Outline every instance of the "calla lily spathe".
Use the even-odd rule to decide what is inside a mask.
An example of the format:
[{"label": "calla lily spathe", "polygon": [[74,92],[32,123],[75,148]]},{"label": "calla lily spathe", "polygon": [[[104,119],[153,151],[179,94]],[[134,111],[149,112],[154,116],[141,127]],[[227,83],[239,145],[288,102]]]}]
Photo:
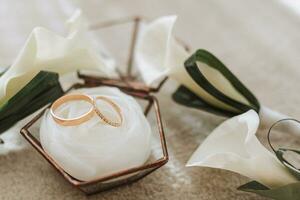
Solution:
[{"label": "calla lily spathe", "polygon": [[155,86],[163,79],[171,74],[173,69],[180,68],[182,67],[185,60],[188,56],[188,54],[182,46],[178,44],[172,35],[173,28],[177,18],[176,16],[164,16],[142,26],[138,40],[136,49],[135,54],[135,64],[139,70],[145,83],[150,86]]},{"label": "calla lily spathe", "polygon": [[100,71],[106,74],[113,70],[107,67],[104,60],[94,48],[89,40],[86,36],[87,29],[87,25],[81,15],[81,11],[77,10],[67,23],[69,27],[69,32],[67,36],[63,37],[44,28],[39,27],[35,28],[29,36],[25,44],[19,53],[17,57],[11,66],[4,75],[0,77],[0,106],[22,89],[36,74],[42,70],[56,72],[62,74],[80,69],[88,69]]},{"label": "calla lily spathe", "polygon": [[227,120],[217,127],[203,142],[194,153],[188,162],[186,166],[199,166],[223,169],[235,172],[257,181],[270,188],[275,188],[292,183],[297,182],[297,179],[289,173],[287,169],[278,161],[276,157],[261,144],[255,135],[259,125],[259,119],[258,115],[255,111],[251,110],[245,113]]},{"label": "calla lily spathe", "polygon": [[[167,76],[175,80],[182,85],[173,95],[174,100],[181,104],[191,107],[202,109],[211,112],[232,117],[252,109],[259,113],[262,128],[269,128],[272,124],[281,119],[289,117],[260,104],[260,103],[247,87],[217,58],[208,51],[200,49],[190,56],[183,46],[179,44],[172,34],[176,20],[176,16],[164,16],[144,25],[141,29],[141,31],[136,48],[135,59],[135,63],[140,72],[145,83],[150,86],[154,87]],[[293,123],[286,123],[286,125],[278,128],[287,132],[298,133],[300,129],[300,125]],[[210,88],[206,88],[209,84]]]},{"label": "calla lily spathe", "polygon": [[[189,56],[189,53],[185,50],[183,46],[179,44],[173,36],[172,32],[176,21],[177,16],[165,16],[160,18],[159,18],[148,24],[144,25],[141,32],[136,49],[135,59],[135,63],[141,74],[146,84],[150,86],[156,86],[161,80],[167,76],[176,80],[180,83],[199,96],[201,96],[205,101],[218,107],[227,109],[232,111],[236,111],[236,109],[222,102],[197,85],[197,84],[190,76],[184,67],[184,63]],[[203,71],[208,79],[212,80],[215,87],[218,87],[227,94],[241,102],[248,104],[249,102],[243,96],[238,93],[228,80],[225,79],[217,70],[207,67],[206,63],[197,62],[198,68]]]}]

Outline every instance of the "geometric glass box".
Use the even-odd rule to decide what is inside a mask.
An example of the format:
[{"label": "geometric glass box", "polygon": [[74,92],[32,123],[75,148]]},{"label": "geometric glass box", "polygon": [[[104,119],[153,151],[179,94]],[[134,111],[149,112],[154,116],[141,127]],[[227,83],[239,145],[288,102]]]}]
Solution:
[{"label": "geometric glass box", "polygon": [[[119,87],[122,91],[134,97],[139,101],[144,101],[144,113],[147,117],[152,111],[155,117],[155,121],[150,123],[153,128],[152,132],[153,131],[156,135],[160,145],[155,145],[155,149],[152,149],[150,158],[145,164],[131,168],[120,171],[107,176],[102,177],[94,180],[88,181],[81,181],[74,178],[63,170],[63,168],[59,166],[59,164],[54,161],[48,153],[44,151],[39,140],[38,131],[31,130],[31,127],[40,120],[44,113],[49,107],[44,109],[28,123],[21,129],[21,133],[28,142],[51,164],[69,183],[82,191],[87,194],[92,194],[106,190],[108,190],[118,186],[130,183],[140,179],[149,174],[155,170],[159,168],[168,162],[168,155],[165,137],[162,122],[159,105],[157,99],[153,96],[148,93],[133,89],[125,89]],[[97,83],[85,83],[83,84],[79,83],[72,86],[69,91],[73,89],[90,87],[101,86],[115,86],[117,87],[124,82],[116,80],[112,81],[108,84],[104,83],[108,81],[106,78],[103,84],[98,79]],[[154,127],[157,127],[155,132]]]}]

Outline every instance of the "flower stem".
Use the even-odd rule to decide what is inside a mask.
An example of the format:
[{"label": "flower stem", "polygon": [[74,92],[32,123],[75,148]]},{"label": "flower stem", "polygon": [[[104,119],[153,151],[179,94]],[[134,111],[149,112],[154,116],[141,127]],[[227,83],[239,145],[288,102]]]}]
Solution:
[{"label": "flower stem", "polygon": [[[280,120],[285,119],[289,119],[293,118],[279,112],[273,110],[267,107],[262,105],[260,109],[259,115],[260,117],[260,128],[263,129],[268,129],[275,123]],[[291,133],[297,135],[299,135],[300,133],[300,124],[296,123],[292,121],[286,121],[286,122],[281,124],[281,125],[276,127],[276,128],[278,131]]]}]

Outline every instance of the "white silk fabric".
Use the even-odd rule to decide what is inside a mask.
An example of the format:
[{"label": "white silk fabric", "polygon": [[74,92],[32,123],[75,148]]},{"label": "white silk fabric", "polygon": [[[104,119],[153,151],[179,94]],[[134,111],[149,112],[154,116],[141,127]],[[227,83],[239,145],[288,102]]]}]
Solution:
[{"label": "white silk fabric", "polygon": [[[96,114],[93,118],[86,122],[77,126],[61,126],[54,121],[49,111],[46,112],[42,120],[40,130],[40,140],[43,148],[67,173],[76,178],[83,181],[87,181],[107,175],[127,168],[139,166],[146,162],[150,155],[151,149],[151,128],[140,106],[134,98],[125,94],[116,88],[106,87],[96,87],[98,88],[82,89],[74,91],[74,93],[81,93],[93,96],[101,95],[109,98],[113,101],[121,108],[123,117],[123,122],[121,127],[114,127],[104,123]],[[55,112],[59,116],[72,118],[83,114],[92,107],[89,103],[82,101],[71,101],[59,107]],[[103,114],[113,120],[118,120],[118,115],[106,101],[96,100],[97,106]]]}]

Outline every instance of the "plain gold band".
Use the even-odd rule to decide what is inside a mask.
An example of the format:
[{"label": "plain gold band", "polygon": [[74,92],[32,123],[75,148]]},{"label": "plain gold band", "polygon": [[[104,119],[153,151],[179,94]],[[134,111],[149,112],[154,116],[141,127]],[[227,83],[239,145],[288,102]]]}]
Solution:
[{"label": "plain gold band", "polygon": [[[96,114],[106,123],[112,126],[117,127],[121,126],[123,121],[123,118],[120,107],[118,105],[108,98],[103,96],[96,96],[94,100],[94,106]],[[118,121],[113,121],[104,116],[98,108],[97,109],[96,100],[98,99],[102,100],[104,101],[111,105],[117,113],[119,117],[120,120]]]},{"label": "plain gold band", "polygon": [[78,117],[69,119],[58,117],[54,112],[57,108],[68,101],[81,100],[85,101],[93,105],[93,98],[89,96],[82,94],[68,94],[70,95],[66,95],[56,100],[52,105],[50,109],[50,112],[54,120],[59,124],[65,126],[75,126],[83,123],[87,121],[92,118],[95,112],[94,111],[94,106],[92,106],[90,110],[84,114]]},{"label": "plain gold band", "polygon": [[[112,126],[117,127],[121,126],[123,121],[123,118],[120,107],[118,105],[108,98],[103,96],[98,96],[94,99],[91,97],[87,95],[81,94],[70,94],[62,97],[56,100],[52,105],[50,109],[50,112],[55,122],[61,125],[66,126],[75,126],[83,123],[89,120],[93,117],[95,113],[106,123]],[[65,103],[69,101],[73,101],[75,100],[82,100],[87,102],[91,104],[92,108],[87,112],[79,117],[67,119],[68,118],[62,118],[56,115],[54,112],[58,107]],[[101,112],[97,107],[96,102],[97,98],[104,101],[111,105],[113,108],[117,113],[120,119],[119,121],[113,121],[109,119],[103,114]]]}]

